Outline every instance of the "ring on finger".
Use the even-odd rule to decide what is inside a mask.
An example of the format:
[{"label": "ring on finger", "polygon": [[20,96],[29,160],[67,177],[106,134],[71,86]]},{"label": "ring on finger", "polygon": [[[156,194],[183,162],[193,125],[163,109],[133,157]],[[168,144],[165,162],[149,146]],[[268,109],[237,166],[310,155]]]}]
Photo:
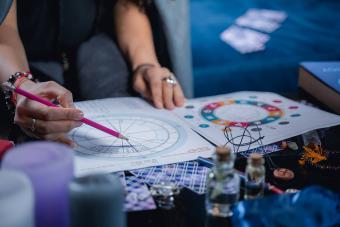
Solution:
[{"label": "ring on finger", "polygon": [[177,84],[177,80],[173,74],[171,73],[170,75],[162,79],[162,81],[166,82],[166,83],[171,85],[174,86]]},{"label": "ring on finger", "polygon": [[36,119],[32,118],[32,123],[30,129],[33,133],[36,129]]}]

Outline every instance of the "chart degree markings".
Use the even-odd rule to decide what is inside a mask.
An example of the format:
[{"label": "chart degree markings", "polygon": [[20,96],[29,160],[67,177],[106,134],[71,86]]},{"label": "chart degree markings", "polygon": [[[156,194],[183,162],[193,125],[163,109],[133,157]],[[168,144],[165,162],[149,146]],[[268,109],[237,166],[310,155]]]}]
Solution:
[{"label": "chart degree markings", "polygon": [[75,149],[81,157],[94,158],[131,159],[150,158],[160,153],[169,152],[184,143],[186,137],[186,133],[182,126],[181,126],[175,122],[151,116],[127,114],[118,115],[98,116],[92,118],[97,122],[120,132],[125,136],[129,138],[129,142],[136,148],[134,150],[126,141],[118,139],[85,125],[72,131],[71,134],[72,139],[75,141],[76,145]]}]

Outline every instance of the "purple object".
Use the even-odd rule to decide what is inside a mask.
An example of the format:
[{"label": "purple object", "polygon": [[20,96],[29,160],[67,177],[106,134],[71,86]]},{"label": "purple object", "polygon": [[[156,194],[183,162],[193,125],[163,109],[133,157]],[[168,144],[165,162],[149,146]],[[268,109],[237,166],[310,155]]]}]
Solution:
[{"label": "purple object", "polygon": [[68,185],[73,177],[73,150],[64,145],[51,142],[34,142],[17,146],[6,154],[2,163],[2,169],[11,169],[24,172],[30,179],[32,183],[35,195],[35,219],[37,227],[64,227],[69,226],[69,213],[68,190]]}]

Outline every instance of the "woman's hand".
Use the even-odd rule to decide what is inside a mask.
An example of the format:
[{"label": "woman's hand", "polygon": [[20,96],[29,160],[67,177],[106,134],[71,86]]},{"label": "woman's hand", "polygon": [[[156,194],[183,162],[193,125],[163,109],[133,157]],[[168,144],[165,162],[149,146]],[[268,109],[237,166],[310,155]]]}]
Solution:
[{"label": "woman's hand", "polygon": [[74,108],[73,100],[71,92],[56,83],[52,81],[40,83],[35,83],[29,80],[27,80],[19,87],[33,94],[49,100],[56,100],[64,108],[55,108],[46,106],[35,101],[30,100],[23,96],[17,95],[17,102],[14,123],[20,126],[28,135],[36,137],[36,138],[50,140],[64,143],[73,146],[74,142],[67,137],[67,133],[74,128],[79,127],[82,123],[79,121],[83,118],[83,114],[81,111]]},{"label": "woman's hand", "polygon": [[174,109],[175,107],[179,107],[184,105],[185,99],[183,92],[179,83],[176,81],[175,85],[167,82],[167,78],[174,76],[167,68],[157,66],[149,65],[142,66],[136,68],[133,78],[133,86],[134,90],[141,94],[145,98],[153,102],[154,106],[158,108]]}]

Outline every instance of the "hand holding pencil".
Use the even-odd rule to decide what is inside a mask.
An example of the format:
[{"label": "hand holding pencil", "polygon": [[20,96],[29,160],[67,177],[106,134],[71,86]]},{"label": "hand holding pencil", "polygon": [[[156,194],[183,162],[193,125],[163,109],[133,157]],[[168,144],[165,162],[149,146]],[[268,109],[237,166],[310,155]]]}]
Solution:
[{"label": "hand holding pencil", "polygon": [[14,123],[20,126],[25,133],[36,138],[60,142],[73,146],[74,142],[67,137],[67,133],[74,128],[78,127],[83,123],[79,121],[83,118],[83,112],[74,108],[72,93],[60,85],[54,82],[35,83],[27,79],[21,83],[20,88],[34,95],[47,100],[57,100],[62,108],[52,108],[30,99],[24,96],[16,94],[16,108],[14,120]]},{"label": "hand holding pencil", "polygon": [[[74,146],[73,141],[68,138],[67,137],[66,133],[76,127],[79,127],[83,122],[95,128],[113,136],[125,140],[129,140],[118,132],[115,131],[84,117],[82,112],[74,108],[72,94],[67,90],[54,82],[48,82],[37,84],[27,80],[27,82],[21,84],[21,88],[12,86],[6,82],[3,86],[6,88],[11,90],[18,95],[16,99],[17,103],[15,117],[15,123],[19,125],[30,135],[43,139],[59,141]],[[60,103],[59,107],[48,100],[56,99]],[[27,86],[27,84],[36,85],[34,90]],[[31,125],[27,123],[28,119],[31,120]],[[26,90],[21,89],[24,86]]]}]

